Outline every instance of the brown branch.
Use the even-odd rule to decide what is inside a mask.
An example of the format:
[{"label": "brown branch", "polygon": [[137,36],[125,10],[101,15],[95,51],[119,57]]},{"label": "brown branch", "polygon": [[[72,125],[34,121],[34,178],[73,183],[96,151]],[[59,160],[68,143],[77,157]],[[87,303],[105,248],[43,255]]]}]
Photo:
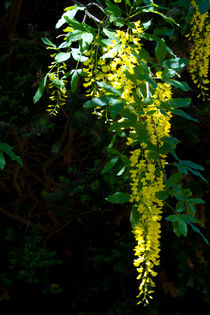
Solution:
[{"label": "brown branch", "polygon": [[[15,215],[12,213],[0,207],[0,213],[1,213],[13,220],[18,222],[22,224],[22,225],[29,226],[33,226],[31,227],[35,226],[35,223],[31,222],[29,224],[28,220],[17,215]],[[49,230],[44,227],[39,225],[38,228],[41,231],[47,233],[49,233]]]}]

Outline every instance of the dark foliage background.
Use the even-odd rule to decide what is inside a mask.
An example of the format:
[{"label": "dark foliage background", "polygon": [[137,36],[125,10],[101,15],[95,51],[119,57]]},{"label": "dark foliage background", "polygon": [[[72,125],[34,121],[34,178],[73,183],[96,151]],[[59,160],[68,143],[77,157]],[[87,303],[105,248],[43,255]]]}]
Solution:
[{"label": "dark foliage background", "polygon": [[[0,81],[0,141],[10,144],[23,161],[24,167],[7,158],[5,168],[0,174],[0,311],[2,315],[17,313],[35,315],[62,314],[95,315],[140,314],[144,315],[168,314],[178,315],[185,314],[206,314],[210,302],[209,249],[199,236],[189,232],[189,237],[179,239],[175,236],[169,223],[163,222],[161,262],[154,301],[148,306],[136,306],[135,296],[137,292],[136,274],[132,264],[134,243],[129,222],[130,206],[115,206],[105,201],[105,197],[114,191],[128,187],[128,176],[116,178],[114,170],[101,176],[101,170],[109,157],[106,148],[111,139],[105,125],[81,106],[85,99],[82,89],[69,99],[65,108],[55,117],[51,117],[45,112],[48,103],[47,92],[37,106],[33,104],[32,98],[49,64],[49,55],[39,37],[46,36],[54,40],[56,33],[54,27],[65,6],[72,5],[72,1],[4,0],[0,4],[0,30],[1,34]],[[200,121],[198,125],[175,117],[173,123],[173,134],[184,142],[178,146],[178,153],[185,159],[190,159],[205,166],[207,180],[210,161],[208,156],[209,138],[209,104],[198,101],[196,88],[192,83],[187,70],[182,74],[192,88],[189,94],[193,101],[189,112]],[[167,14],[176,18],[183,26],[190,1],[160,1],[169,8]],[[169,39],[171,46],[179,56],[189,57],[189,45],[179,29]],[[208,201],[209,186],[198,179],[188,175],[182,180],[193,189],[195,195]],[[208,228],[202,232],[210,239],[209,226],[209,215],[205,205],[197,206],[198,217]],[[120,149],[121,142],[115,144]]]}]

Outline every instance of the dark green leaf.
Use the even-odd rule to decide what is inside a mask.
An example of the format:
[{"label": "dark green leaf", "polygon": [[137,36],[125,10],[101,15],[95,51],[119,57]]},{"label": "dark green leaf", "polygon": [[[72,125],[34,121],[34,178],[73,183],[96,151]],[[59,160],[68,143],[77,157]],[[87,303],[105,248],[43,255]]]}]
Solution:
[{"label": "dark green leaf", "polygon": [[195,204],[203,204],[206,202],[202,199],[198,198],[190,198],[189,201]]},{"label": "dark green leaf", "polygon": [[197,3],[200,14],[202,14],[206,13],[209,9],[209,0],[196,0],[196,4]]},{"label": "dark green leaf", "polygon": [[158,199],[160,200],[164,200],[168,199],[168,193],[165,191],[158,191],[160,192],[156,192],[156,194],[155,194]]},{"label": "dark green leaf", "polygon": [[119,115],[119,113],[123,108],[125,104],[125,101],[123,100],[117,99],[113,99],[111,103],[110,104],[110,113],[113,120],[118,113]]},{"label": "dark green leaf", "polygon": [[187,233],[187,225],[184,220],[181,219],[181,217],[179,217],[178,222],[179,227],[181,232],[182,232],[182,235],[186,237]]},{"label": "dark green leaf", "polygon": [[155,55],[159,64],[160,63],[165,59],[167,53],[165,40],[163,38],[161,39],[157,42],[157,44],[155,48]]},{"label": "dark green leaf", "polygon": [[181,116],[186,119],[191,120],[195,122],[198,122],[198,120],[192,117],[180,109],[171,109],[172,112],[177,115]]},{"label": "dark green leaf", "polygon": [[131,164],[130,163],[130,162],[129,158],[125,155],[121,154],[121,160],[127,165]]},{"label": "dark green leaf", "polygon": [[174,24],[178,26],[180,25],[173,19],[173,18],[165,16],[165,15],[158,11],[150,10],[149,11],[149,12],[153,12],[152,13],[160,15],[163,19],[173,25]]},{"label": "dark green leaf", "polygon": [[120,155],[120,153],[117,149],[113,148],[109,148],[109,151],[110,153]]},{"label": "dark green leaf", "polygon": [[37,103],[43,94],[46,84],[47,80],[48,72],[42,80],[36,93],[33,98],[34,105],[36,103]]},{"label": "dark green leaf", "polygon": [[120,17],[122,15],[122,11],[121,10],[118,6],[113,4],[110,0],[105,0],[106,4],[113,15]]},{"label": "dark green leaf", "polygon": [[13,160],[17,162],[22,166],[23,166],[23,164],[19,156],[18,156],[13,152],[13,148],[9,145],[6,143],[0,143],[0,151],[1,151],[5,153]]},{"label": "dark green leaf", "polygon": [[170,189],[172,187],[177,186],[177,184],[180,180],[182,178],[182,174],[180,173],[177,173],[173,174],[173,175],[169,177],[170,178],[166,180],[166,190]]},{"label": "dark green leaf", "polygon": [[179,162],[177,163],[178,162],[174,162],[174,166],[178,168],[179,172],[183,174],[188,174],[188,169],[183,165]]},{"label": "dark green leaf", "polygon": [[73,94],[75,92],[77,88],[78,80],[79,76],[77,70],[75,70],[72,75],[71,80],[71,88]]},{"label": "dark green leaf", "polygon": [[127,193],[117,192],[107,197],[106,200],[112,203],[117,204],[122,204],[129,201],[130,197],[130,194]]},{"label": "dark green leaf", "polygon": [[119,159],[119,156],[112,158],[104,167],[101,172],[101,174],[103,174],[107,172],[108,171],[113,168]]},{"label": "dark green leaf", "polygon": [[204,181],[207,182],[207,180],[203,177],[201,173],[192,169],[193,168],[188,168],[191,173],[199,177]]},{"label": "dark green leaf", "polygon": [[172,109],[176,109],[180,107],[185,107],[189,106],[190,102],[191,104],[191,99],[189,98],[175,98],[170,100],[169,100],[163,103],[164,109],[165,107],[168,111],[169,110],[172,108]]},{"label": "dark green leaf", "polygon": [[154,33],[156,35],[161,35],[159,34],[167,36],[172,36],[174,32],[174,31],[175,30],[171,29],[166,28],[168,27],[158,28],[159,27],[155,28]]},{"label": "dark green leaf", "polygon": [[[2,170],[4,167],[5,166],[5,159],[2,152],[0,151],[0,170]],[[1,150],[1,149],[0,149]]]},{"label": "dark green leaf", "polygon": [[204,167],[189,160],[181,160],[180,163],[185,165],[186,166],[194,169],[203,171],[204,169]]},{"label": "dark green leaf", "polygon": [[176,207],[176,211],[180,213],[184,211],[185,209],[185,205],[183,200],[181,200],[177,202]]},{"label": "dark green leaf", "polygon": [[172,221],[173,230],[175,234],[179,237],[182,235],[182,231],[181,231],[177,221],[173,222]]},{"label": "dark green leaf", "polygon": [[131,226],[133,230],[139,223],[139,222],[141,215],[137,209],[136,207],[133,207],[131,211],[130,218]]},{"label": "dark green leaf", "polygon": [[167,221],[174,222],[178,221],[180,216],[178,215],[170,215],[165,218]]},{"label": "dark green leaf", "polygon": [[209,242],[199,229],[200,228],[198,228],[194,225],[191,223],[189,223],[189,224],[194,232],[198,233],[203,239],[206,243],[206,244],[210,245]]}]

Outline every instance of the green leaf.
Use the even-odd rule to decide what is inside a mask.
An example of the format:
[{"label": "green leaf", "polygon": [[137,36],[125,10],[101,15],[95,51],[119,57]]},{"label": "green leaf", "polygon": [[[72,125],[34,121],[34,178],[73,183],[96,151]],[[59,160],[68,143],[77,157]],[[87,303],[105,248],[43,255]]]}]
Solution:
[{"label": "green leaf", "polygon": [[176,173],[171,175],[166,181],[166,189],[168,189],[173,186],[173,185],[178,183],[181,179],[182,178],[182,174],[178,172]]},{"label": "green leaf", "polygon": [[116,33],[107,29],[108,28],[103,28],[103,32],[108,38],[112,40],[116,40]]},{"label": "green leaf", "polygon": [[66,52],[62,52],[58,53],[55,57],[55,61],[59,63],[62,62],[63,62],[69,59],[71,55],[71,53],[69,52],[64,53]]},{"label": "green leaf", "polygon": [[38,89],[37,90],[36,94],[34,95],[33,100],[34,104],[37,103],[43,94],[46,84],[48,75],[48,72],[42,80],[40,84]]},{"label": "green leaf", "polygon": [[167,199],[168,199],[168,193],[165,191],[158,191],[160,192],[156,192],[155,196],[156,194],[156,196],[159,200],[163,200],[163,201]]},{"label": "green leaf", "polygon": [[164,61],[163,60],[162,66],[167,69],[169,68],[178,71],[182,70],[189,62],[188,59],[184,58],[172,58],[168,59]]},{"label": "green leaf", "polygon": [[147,143],[148,141],[148,131],[146,126],[143,122],[140,124],[138,123],[134,125],[138,138],[139,142],[142,143],[142,142]]},{"label": "green leaf", "polygon": [[16,155],[13,151],[13,147],[12,147],[6,143],[0,143],[0,151],[4,152],[5,153],[13,160],[17,162],[22,166],[23,166],[23,164],[19,156]]},{"label": "green leaf", "polygon": [[152,13],[160,15],[163,19],[173,25],[174,24],[178,26],[180,25],[173,19],[173,18],[165,16],[165,15],[158,11],[155,11],[151,9],[150,11],[149,9],[149,12],[153,12]]},{"label": "green leaf", "polygon": [[188,174],[188,169],[183,165],[179,162],[177,163],[178,162],[174,162],[174,166],[178,168],[179,172],[183,174]]},{"label": "green leaf", "polygon": [[165,218],[166,220],[171,222],[175,222],[179,220],[179,215],[170,215]]},{"label": "green leaf", "polygon": [[161,75],[161,79],[166,82],[167,82],[167,80],[174,77],[177,73],[174,69],[167,69],[163,71]]},{"label": "green leaf", "polygon": [[117,192],[107,197],[106,200],[112,203],[117,204],[122,204],[129,201],[130,197],[130,194],[127,193]]},{"label": "green leaf", "polygon": [[209,242],[199,229],[200,228],[198,228],[194,225],[191,223],[189,223],[189,224],[194,232],[198,233],[203,239],[206,243],[206,244],[210,245]]},{"label": "green leaf", "polygon": [[171,109],[172,112],[177,115],[181,116],[186,119],[191,120],[195,122],[198,122],[198,120],[192,117],[180,109]]},{"label": "green leaf", "polygon": [[185,165],[186,166],[194,169],[203,171],[204,169],[204,167],[189,160],[181,160],[180,163]]},{"label": "green leaf", "polygon": [[5,164],[5,159],[2,152],[0,150],[0,170],[2,170],[4,168]]},{"label": "green leaf", "polygon": [[189,201],[195,204],[203,204],[206,202],[202,199],[198,198],[189,198]]},{"label": "green leaf", "polygon": [[69,18],[65,15],[64,17],[69,26],[76,30],[80,30],[81,31],[86,32],[85,23],[81,23],[74,18]]},{"label": "green leaf", "polygon": [[188,231],[187,226],[187,225],[184,220],[181,219],[181,217],[179,217],[178,221],[178,225],[180,229],[180,230],[182,233],[182,235],[186,237],[187,233],[187,229]]},{"label": "green leaf", "polygon": [[71,88],[73,94],[75,91],[76,91],[79,77],[79,75],[77,71],[78,70],[75,70],[72,75],[71,80]]},{"label": "green leaf", "polygon": [[82,55],[81,50],[78,48],[72,48],[71,51],[73,59],[80,62],[83,62],[88,60],[88,57]]},{"label": "green leaf", "polygon": [[110,105],[112,101],[114,101],[116,98],[110,95],[103,95],[103,96],[89,100],[83,104],[84,109],[85,108],[88,108],[94,106],[101,106],[101,107],[103,106]]},{"label": "green leaf", "polygon": [[72,6],[71,9],[66,12],[62,15],[61,20],[60,18],[56,25],[56,29],[60,28],[65,22],[66,24],[66,20],[65,16],[66,17],[70,19],[74,18],[74,17],[78,11],[79,10],[85,10],[85,7],[79,7],[75,5],[76,6]]},{"label": "green leaf", "polygon": [[112,58],[113,58],[113,54],[116,54],[119,50],[121,46],[119,43],[118,45],[117,45],[110,50],[108,50],[105,54],[101,56],[101,59]]},{"label": "green leaf", "polygon": [[82,39],[82,49],[84,50],[88,49],[89,46],[93,40],[94,37],[92,33],[84,32],[81,37]]},{"label": "green leaf", "polygon": [[133,207],[131,211],[130,217],[130,221],[132,229],[134,229],[139,223],[139,222],[141,215],[137,209],[136,207]]},{"label": "green leaf", "polygon": [[183,90],[184,91],[189,91],[190,89],[190,88],[187,82],[183,81],[178,81],[173,79],[169,79],[168,78],[167,83],[172,85],[176,87],[177,88],[179,88]]},{"label": "green leaf", "polygon": [[109,147],[109,151],[110,153],[120,155],[120,152],[116,149],[111,147],[110,149]]},{"label": "green leaf", "polygon": [[163,38],[161,39],[157,42],[157,44],[155,48],[155,55],[157,59],[158,63],[160,63],[165,59],[167,52],[165,40]]},{"label": "green leaf", "polygon": [[41,37],[41,39],[43,42],[44,43],[49,46],[54,48],[57,49],[56,45],[52,43],[49,39],[45,37]]},{"label": "green leaf", "polygon": [[196,171],[191,168],[189,168],[189,171],[193,174],[199,177],[204,181],[207,182],[207,181],[202,175],[200,172]]},{"label": "green leaf", "polygon": [[197,3],[200,14],[202,14],[206,13],[209,9],[209,0],[196,0],[196,4]]},{"label": "green leaf", "polygon": [[123,100],[117,99],[113,99],[111,103],[110,104],[110,113],[113,120],[118,113],[119,115],[119,112],[123,109],[126,102]]},{"label": "green leaf", "polygon": [[104,167],[101,172],[101,174],[103,174],[107,172],[108,171],[113,168],[119,159],[119,156],[112,158]]},{"label": "green leaf", "polygon": [[155,28],[154,33],[155,35],[159,35],[172,36],[174,32],[174,30],[172,29],[166,28],[168,27],[158,28],[159,27]]},{"label": "green leaf", "polygon": [[121,154],[121,160],[127,165],[131,164],[130,163],[130,162],[129,158],[125,155]]},{"label": "green leaf", "polygon": [[125,172],[126,168],[125,166],[123,167],[122,167],[118,173],[115,175],[120,176]]},{"label": "green leaf", "polygon": [[185,209],[185,205],[183,200],[181,200],[177,202],[176,207],[176,211],[180,213],[184,211]]},{"label": "green leaf", "polygon": [[172,221],[173,230],[175,234],[179,237],[182,235],[182,231],[181,231],[177,221],[173,222]]},{"label": "green leaf", "polygon": [[[80,30],[75,30],[71,32],[69,32],[66,36],[66,38],[67,42],[71,44],[71,43],[75,41],[80,41],[78,40],[82,39],[82,34],[85,32]],[[59,47],[60,49],[60,46]]]},{"label": "green leaf", "polygon": [[119,159],[120,157],[118,156],[116,156],[112,158],[104,167],[101,172],[101,174],[103,174],[107,172],[113,168]]},{"label": "green leaf", "polygon": [[162,106],[168,110],[172,109],[176,109],[180,107],[185,107],[189,106],[190,102],[191,104],[191,99],[189,98],[176,98],[169,100],[163,103]]},{"label": "green leaf", "polygon": [[122,92],[105,83],[103,82],[97,82],[98,85],[103,88],[107,91],[109,92],[117,95],[120,96],[122,95]]},{"label": "green leaf", "polygon": [[105,0],[105,2],[111,12],[112,14],[113,12],[113,15],[120,17],[121,17],[122,13],[121,9],[117,6],[113,4],[110,0]]}]

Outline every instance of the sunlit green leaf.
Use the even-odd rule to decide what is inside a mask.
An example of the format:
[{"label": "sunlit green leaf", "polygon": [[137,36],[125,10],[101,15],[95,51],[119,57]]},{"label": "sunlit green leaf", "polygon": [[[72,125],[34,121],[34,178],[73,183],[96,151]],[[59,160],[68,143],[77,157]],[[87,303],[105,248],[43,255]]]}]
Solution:
[{"label": "sunlit green leaf", "polygon": [[117,204],[122,204],[129,201],[130,197],[130,194],[127,193],[117,192],[107,197],[106,200],[112,203]]}]

